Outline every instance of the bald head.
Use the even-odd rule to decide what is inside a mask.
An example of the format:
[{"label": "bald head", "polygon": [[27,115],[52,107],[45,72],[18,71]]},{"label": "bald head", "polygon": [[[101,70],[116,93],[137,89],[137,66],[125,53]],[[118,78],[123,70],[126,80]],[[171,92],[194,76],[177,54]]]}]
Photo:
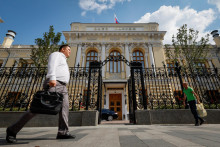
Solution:
[{"label": "bald head", "polygon": [[188,87],[188,83],[187,82],[183,82],[183,86],[186,90]]}]

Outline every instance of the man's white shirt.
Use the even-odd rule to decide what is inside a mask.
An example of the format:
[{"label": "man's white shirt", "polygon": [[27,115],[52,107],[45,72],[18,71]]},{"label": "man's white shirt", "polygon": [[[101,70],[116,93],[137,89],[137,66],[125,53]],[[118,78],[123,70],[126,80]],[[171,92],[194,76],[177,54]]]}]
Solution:
[{"label": "man's white shirt", "polygon": [[52,53],[49,57],[48,64],[48,70],[46,78],[49,78],[51,80],[57,80],[61,81],[65,83],[68,83],[70,78],[70,74],[68,65],[66,60],[67,60],[66,56],[61,52],[56,52]]}]

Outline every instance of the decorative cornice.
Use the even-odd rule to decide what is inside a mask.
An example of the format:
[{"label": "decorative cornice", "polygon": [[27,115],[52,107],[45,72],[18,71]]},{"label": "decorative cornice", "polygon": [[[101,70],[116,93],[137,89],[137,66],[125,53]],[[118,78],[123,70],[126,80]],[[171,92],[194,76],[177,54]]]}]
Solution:
[{"label": "decorative cornice", "polygon": [[[13,52],[27,52],[27,51],[31,52],[31,49],[22,49],[18,48],[20,49],[16,48],[11,48],[7,49],[8,51]],[[6,50],[4,49],[0,49],[0,52],[6,52]]]},{"label": "decorative cornice", "polygon": [[77,43],[70,43],[68,44],[72,47],[77,47]]}]

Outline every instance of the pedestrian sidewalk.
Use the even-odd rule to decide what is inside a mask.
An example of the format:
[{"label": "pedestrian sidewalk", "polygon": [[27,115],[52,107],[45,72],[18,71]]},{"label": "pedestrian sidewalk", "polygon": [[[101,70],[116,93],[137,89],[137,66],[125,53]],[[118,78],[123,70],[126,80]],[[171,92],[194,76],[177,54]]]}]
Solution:
[{"label": "pedestrian sidewalk", "polygon": [[5,132],[6,128],[0,128],[0,146],[4,146],[29,147],[121,147],[161,147],[187,147],[191,146],[196,147],[204,146],[211,147],[220,147],[220,124],[206,124],[197,127],[193,125],[142,125],[116,124],[112,125],[108,124],[89,127],[70,127],[70,133],[76,135],[76,139],[64,140],[56,140],[57,127],[38,127],[36,128],[32,127],[30,128],[26,127],[21,130],[17,136],[18,142],[15,144],[10,144],[6,143],[5,138],[6,133]]}]

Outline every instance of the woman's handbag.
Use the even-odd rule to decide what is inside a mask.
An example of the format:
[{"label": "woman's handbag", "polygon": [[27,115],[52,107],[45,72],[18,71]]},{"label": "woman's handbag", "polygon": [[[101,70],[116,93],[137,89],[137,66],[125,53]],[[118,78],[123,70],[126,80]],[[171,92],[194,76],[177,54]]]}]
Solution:
[{"label": "woman's handbag", "polygon": [[57,92],[42,91],[38,91],[34,94],[33,99],[30,107],[30,111],[33,113],[46,114],[55,115],[60,112],[62,105],[63,100],[63,96],[62,94]]},{"label": "woman's handbag", "polygon": [[203,103],[199,103],[201,104],[196,104],[197,110],[197,112],[200,117],[204,117],[207,116],[207,113],[205,109],[204,108]]}]

